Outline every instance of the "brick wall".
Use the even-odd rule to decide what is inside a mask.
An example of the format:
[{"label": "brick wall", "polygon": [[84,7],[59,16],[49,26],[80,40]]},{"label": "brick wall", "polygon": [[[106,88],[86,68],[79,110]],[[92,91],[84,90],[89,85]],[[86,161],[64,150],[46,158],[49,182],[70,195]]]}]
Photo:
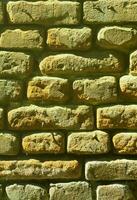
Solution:
[{"label": "brick wall", "polygon": [[48,0],[39,1],[35,0],[0,0],[0,7],[0,200],[137,200],[137,194],[137,80],[137,0],[74,0],[70,1]]}]

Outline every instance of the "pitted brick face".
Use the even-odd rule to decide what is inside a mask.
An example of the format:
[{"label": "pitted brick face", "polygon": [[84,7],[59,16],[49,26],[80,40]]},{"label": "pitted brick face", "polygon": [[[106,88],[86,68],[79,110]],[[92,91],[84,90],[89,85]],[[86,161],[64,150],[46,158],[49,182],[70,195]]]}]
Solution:
[{"label": "pitted brick face", "polygon": [[137,0],[0,0],[0,200],[137,200],[136,188],[137,178],[137,56]]}]

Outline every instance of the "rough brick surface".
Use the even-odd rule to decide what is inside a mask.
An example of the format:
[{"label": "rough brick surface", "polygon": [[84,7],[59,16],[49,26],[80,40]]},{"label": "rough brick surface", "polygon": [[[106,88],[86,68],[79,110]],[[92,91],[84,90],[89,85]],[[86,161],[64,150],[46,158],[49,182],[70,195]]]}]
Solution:
[{"label": "rough brick surface", "polygon": [[92,189],[91,189],[89,184],[86,182],[72,182],[68,183],[65,183],[51,184],[50,191],[50,200],[62,200],[67,199],[65,200],[70,200],[70,198],[73,199],[78,200],[82,200],[86,199],[87,200],[92,200]]},{"label": "rough brick surface", "polygon": [[64,79],[52,77],[34,77],[31,81],[30,80],[28,84],[27,95],[28,99],[31,100],[37,101],[37,100],[53,102],[63,103],[67,101],[69,97],[69,83],[67,79]]},{"label": "rough brick surface", "polygon": [[110,185],[104,185],[98,186],[97,191],[97,200],[106,200],[110,199],[117,200],[123,199],[124,200],[135,200],[134,196],[133,196],[132,192],[128,186],[129,185],[116,184],[112,184]]},{"label": "rough brick surface", "polygon": [[119,153],[120,154],[137,154],[137,133],[135,132],[124,132],[126,133],[122,132],[124,133],[119,133],[113,136],[113,143],[115,152]]},{"label": "rough brick surface", "polygon": [[60,133],[52,133],[44,132],[46,133],[29,134],[24,136],[22,142],[23,149],[25,153],[30,154],[35,154],[48,153],[52,154],[50,153],[63,153],[65,148],[64,149],[65,145],[64,135]]},{"label": "rough brick surface", "polygon": [[41,50],[43,47],[43,40],[42,33],[40,31],[36,30],[26,30],[16,29],[12,30],[8,29],[1,33],[0,40],[0,46],[1,48],[12,49],[22,49]]},{"label": "rough brick surface", "polygon": [[69,129],[79,130],[79,129],[83,130],[87,129],[88,130],[93,129],[94,119],[93,115],[92,108],[88,106],[80,106],[64,107],[60,107],[58,106],[46,108],[33,105],[29,105],[31,106],[22,107],[9,111],[8,116],[8,120],[10,129],[17,130],[38,130],[38,129],[42,130],[46,130],[51,129],[49,130],[60,129],[66,129],[71,130]]},{"label": "rough brick surface", "polygon": [[20,24],[42,24],[46,26],[57,25],[63,25],[68,24],[72,25],[74,24],[78,24],[80,20],[80,14],[81,16],[80,9],[80,4],[77,2],[66,1],[62,2],[57,1],[53,2],[48,1],[46,2],[38,1],[34,2],[20,1],[14,2],[16,1],[10,1],[7,5],[7,9],[11,23]]},{"label": "rough brick surface", "polygon": [[6,193],[9,199],[12,200],[25,200],[27,199],[32,200],[36,199],[34,200],[48,200],[48,196],[46,188],[43,188],[39,186],[30,184],[25,185],[17,184],[12,184],[14,185],[10,185],[6,187]]},{"label": "rough brick surface", "polygon": [[135,51],[131,53],[130,56],[129,63],[130,61],[129,66],[129,73],[132,75],[137,75],[137,51]]},{"label": "rough brick surface", "polygon": [[137,0],[131,0],[133,1],[125,0],[121,0],[117,1],[111,0],[108,1],[104,0],[99,0],[95,1],[85,1],[84,4],[84,15],[83,20],[84,18],[84,23],[89,24],[98,24],[117,23],[122,23],[127,22],[125,23],[132,22],[136,22],[137,18],[136,14],[135,14],[137,11]]},{"label": "rough brick surface", "polygon": [[107,49],[115,49],[120,50],[128,53],[129,49],[136,47],[137,43],[137,29],[122,27],[114,26],[110,26],[112,27],[106,27],[101,29],[98,34],[98,39],[97,43],[102,47],[106,48]]},{"label": "rough brick surface", "polygon": [[78,154],[100,154],[107,153],[109,151],[110,147],[109,135],[106,133],[102,131],[96,130],[98,131],[86,132],[80,132],[72,133],[68,136],[68,140],[67,149],[69,153]]},{"label": "rough brick surface", "polygon": [[47,43],[50,48],[54,50],[83,50],[81,51],[90,49],[91,45],[92,37],[92,33],[90,28],[84,27],[85,28],[77,29],[63,28],[59,28],[49,29],[48,32]]},{"label": "rough brick surface", "polygon": [[87,54],[83,56],[79,56],[72,54],[61,54],[47,57],[40,62],[40,67],[39,65],[42,74],[45,75],[52,75],[57,74],[55,75],[78,76],[80,75],[85,76],[94,73],[118,73],[122,71],[123,67],[123,59],[117,54],[115,54],[107,52],[96,52],[88,54]]},{"label": "rough brick surface", "polygon": [[[80,165],[77,160],[65,161],[59,161],[61,160],[55,161],[49,161],[41,162],[37,160],[32,159],[30,160],[22,160],[18,161],[14,160],[10,161],[4,161],[4,160],[0,162],[0,168],[1,170],[0,175],[0,179],[2,180],[6,179],[7,180],[33,180],[52,179],[76,179],[80,177],[81,173],[81,169]],[[7,172],[8,170],[8,174]]]},{"label": "rough brick surface", "polygon": [[120,78],[120,87],[121,95],[124,97],[129,99],[130,100],[137,100],[137,78],[136,76],[126,75]]},{"label": "rough brick surface", "polygon": [[118,129],[122,128],[131,129],[137,129],[137,106],[135,105],[116,105],[114,106],[98,108],[97,111],[97,127],[100,129]]},{"label": "rough brick surface", "polygon": [[11,133],[1,132],[0,135],[0,155],[17,155],[19,153],[20,147],[20,141],[18,136],[16,135],[18,134]]},{"label": "rough brick surface", "polygon": [[136,160],[132,160],[120,159],[119,160],[105,161],[90,161],[86,163],[85,174],[87,180],[97,181],[102,180],[108,180],[106,181],[115,180],[137,180],[137,172],[136,174],[137,166],[137,162]]},{"label": "rough brick surface", "polygon": [[[96,104],[109,103],[116,102],[117,98],[117,92],[116,79],[113,77],[109,76],[105,76],[97,79],[83,79],[74,81],[73,84],[74,97],[77,102],[85,103]],[[105,94],[104,92],[105,90]]]},{"label": "rough brick surface", "polygon": [[33,60],[31,56],[23,53],[17,52],[0,51],[0,77],[9,78],[9,77],[12,78],[23,79],[29,76],[31,73],[33,65]]}]

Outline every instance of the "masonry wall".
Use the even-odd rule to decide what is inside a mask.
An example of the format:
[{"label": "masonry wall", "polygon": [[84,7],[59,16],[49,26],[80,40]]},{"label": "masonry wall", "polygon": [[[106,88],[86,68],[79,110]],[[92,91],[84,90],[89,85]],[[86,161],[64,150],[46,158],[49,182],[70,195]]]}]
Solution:
[{"label": "masonry wall", "polygon": [[137,72],[137,0],[78,0],[67,1],[50,0],[44,1],[0,0],[0,7],[0,200],[137,200],[137,194]]}]

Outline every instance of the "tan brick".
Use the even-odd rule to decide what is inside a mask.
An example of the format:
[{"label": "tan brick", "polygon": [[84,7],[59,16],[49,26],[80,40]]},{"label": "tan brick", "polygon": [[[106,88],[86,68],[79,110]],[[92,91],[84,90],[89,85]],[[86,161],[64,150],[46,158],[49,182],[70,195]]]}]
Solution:
[{"label": "tan brick", "polygon": [[69,84],[67,79],[56,78],[52,77],[34,77],[31,81],[30,80],[28,84],[27,95],[28,99],[31,100],[37,101],[38,100],[44,101],[55,102],[62,103],[67,101],[69,97]]},{"label": "tan brick", "polygon": [[116,1],[112,0],[106,1],[108,0],[98,0],[96,1],[85,1],[84,4],[84,23],[89,24],[100,24],[115,23],[132,22],[136,22],[137,20],[136,11],[137,13],[137,0],[131,0],[133,1],[126,0],[122,0]]},{"label": "tan brick", "polygon": [[2,2],[0,2],[0,24],[3,24],[3,11]]},{"label": "tan brick", "polygon": [[108,27],[105,27],[100,30],[97,37],[97,42],[101,47],[109,49],[114,49],[119,50],[124,52],[128,52],[131,49],[137,46],[137,29],[130,28],[126,27],[112,26]]},{"label": "tan brick", "polygon": [[0,155],[17,155],[19,153],[20,147],[20,142],[19,138],[16,134],[12,133],[0,132]]},{"label": "tan brick", "polygon": [[63,199],[68,200],[72,199],[79,200],[92,200],[92,190],[89,184],[89,183],[82,181],[84,182],[74,182],[64,183],[50,184],[50,192],[49,190],[50,196],[50,200],[65,200]]},{"label": "tan brick", "polygon": [[6,193],[9,199],[10,200],[28,200],[26,199],[33,200],[49,200],[47,190],[46,188],[36,185],[29,184],[25,185],[21,184],[12,184],[14,185],[10,185],[6,186]]},{"label": "tan brick", "polygon": [[71,133],[68,137],[67,150],[69,153],[80,154],[100,154],[107,153],[109,150],[109,135],[106,133],[102,131],[96,130],[98,131],[86,132],[77,132]]},{"label": "tan brick", "polygon": [[12,30],[8,29],[1,33],[0,40],[0,47],[2,48],[11,49],[15,48],[16,49],[24,49],[41,50],[43,47],[43,38],[42,33],[38,30],[26,30],[16,29]]},{"label": "tan brick", "polygon": [[105,103],[109,103],[116,102],[117,98],[117,86],[115,77],[109,76],[104,76],[104,77],[93,79],[85,79],[77,80],[73,82],[73,87],[74,97],[75,101],[82,103],[98,104]]},{"label": "tan brick", "polygon": [[90,161],[86,163],[85,170],[85,175],[87,180],[98,181],[102,181],[107,180],[105,181],[120,180],[137,180],[137,160],[119,159],[118,160],[106,161]]},{"label": "tan brick", "polygon": [[85,27],[83,28],[76,29],[72,28],[56,28],[50,29],[48,30],[47,43],[50,48],[54,50],[81,50],[81,51],[90,49],[91,45],[92,37],[92,33],[90,28]]},{"label": "tan brick", "polygon": [[41,107],[33,105],[29,105],[31,106],[26,106],[14,109],[8,112],[8,117],[9,129],[14,130],[39,130],[37,129],[44,130],[64,129],[71,130],[91,130],[93,129],[94,119],[93,114],[92,107],[86,106],[86,105],[66,107],[55,106],[53,107]]},{"label": "tan brick", "polygon": [[120,154],[137,154],[137,132],[121,132],[123,133],[119,133],[114,136],[113,137],[113,143],[115,151]]},{"label": "tan brick", "polygon": [[119,129],[123,128],[124,129],[137,129],[137,106],[135,105],[117,105],[113,106],[98,108],[97,111],[97,127],[100,129]]},{"label": "tan brick", "polygon": [[120,90],[123,97],[128,98],[128,101],[133,100],[137,100],[137,78],[136,76],[126,75],[120,78]]},{"label": "tan brick", "polygon": [[31,134],[25,135],[22,140],[22,144],[24,152],[28,154],[33,154],[50,153],[63,153],[65,149],[65,144],[64,135],[61,133],[52,133],[44,132],[46,133],[41,133]]},{"label": "tan brick", "polygon": [[29,160],[22,160],[16,161],[18,160],[6,161],[2,160],[0,163],[0,170],[1,168],[0,175],[0,179],[3,180],[37,180],[56,179],[78,179],[81,175],[81,169],[80,165],[77,160],[63,161],[60,160],[56,161],[49,161],[41,162],[37,160],[31,159]]},{"label": "tan brick", "polygon": [[123,69],[123,58],[117,54],[111,53],[112,52],[107,52],[103,51],[105,52],[96,52],[83,54],[83,56],[79,56],[72,54],[61,54],[57,55],[49,56],[42,60],[39,67],[40,67],[41,73],[44,75],[54,75],[71,76],[69,75],[77,76],[81,75],[84,76],[88,76],[93,73],[107,73],[112,74],[121,72]]},{"label": "tan brick", "polygon": [[5,104],[6,104],[11,101],[16,101],[20,100],[20,99],[22,96],[22,83],[17,81],[7,80],[0,79],[0,103]]},{"label": "tan brick", "polygon": [[130,56],[129,70],[130,74],[133,75],[137,75],[137,51],[135,51],[131,53]]},{"label": "tan brick", "polygon": [[129,187],[128,185],[116,184],[113,184],[109,185],[102,185],[97,187],[97,200],[110,200],[108,199],[118,200],[122,199],[123,200],[135,200],[134,196],[133,196],[132,192]]},{"label": "tan brick", "polygon": [[74,25],[79,23],[80,19],[80,4],[77,2],[66,1],[61,2],[57,1],[48,1],[44,2],[40,1],[34,2],[20,1],[14,2],[16,1],[9,1],[7,5],[7,9],[9,16],[10,22],[16,24],[41,24],[46,26],[57,25]]},{"label": "tan brick", "polygon": [[0,51],[0,77],[8,78],[10,77],[19,79],[23,79],[28,77],[31,73],[33,65],[33,58],[29,55],[23,53],[17,52]]}]

